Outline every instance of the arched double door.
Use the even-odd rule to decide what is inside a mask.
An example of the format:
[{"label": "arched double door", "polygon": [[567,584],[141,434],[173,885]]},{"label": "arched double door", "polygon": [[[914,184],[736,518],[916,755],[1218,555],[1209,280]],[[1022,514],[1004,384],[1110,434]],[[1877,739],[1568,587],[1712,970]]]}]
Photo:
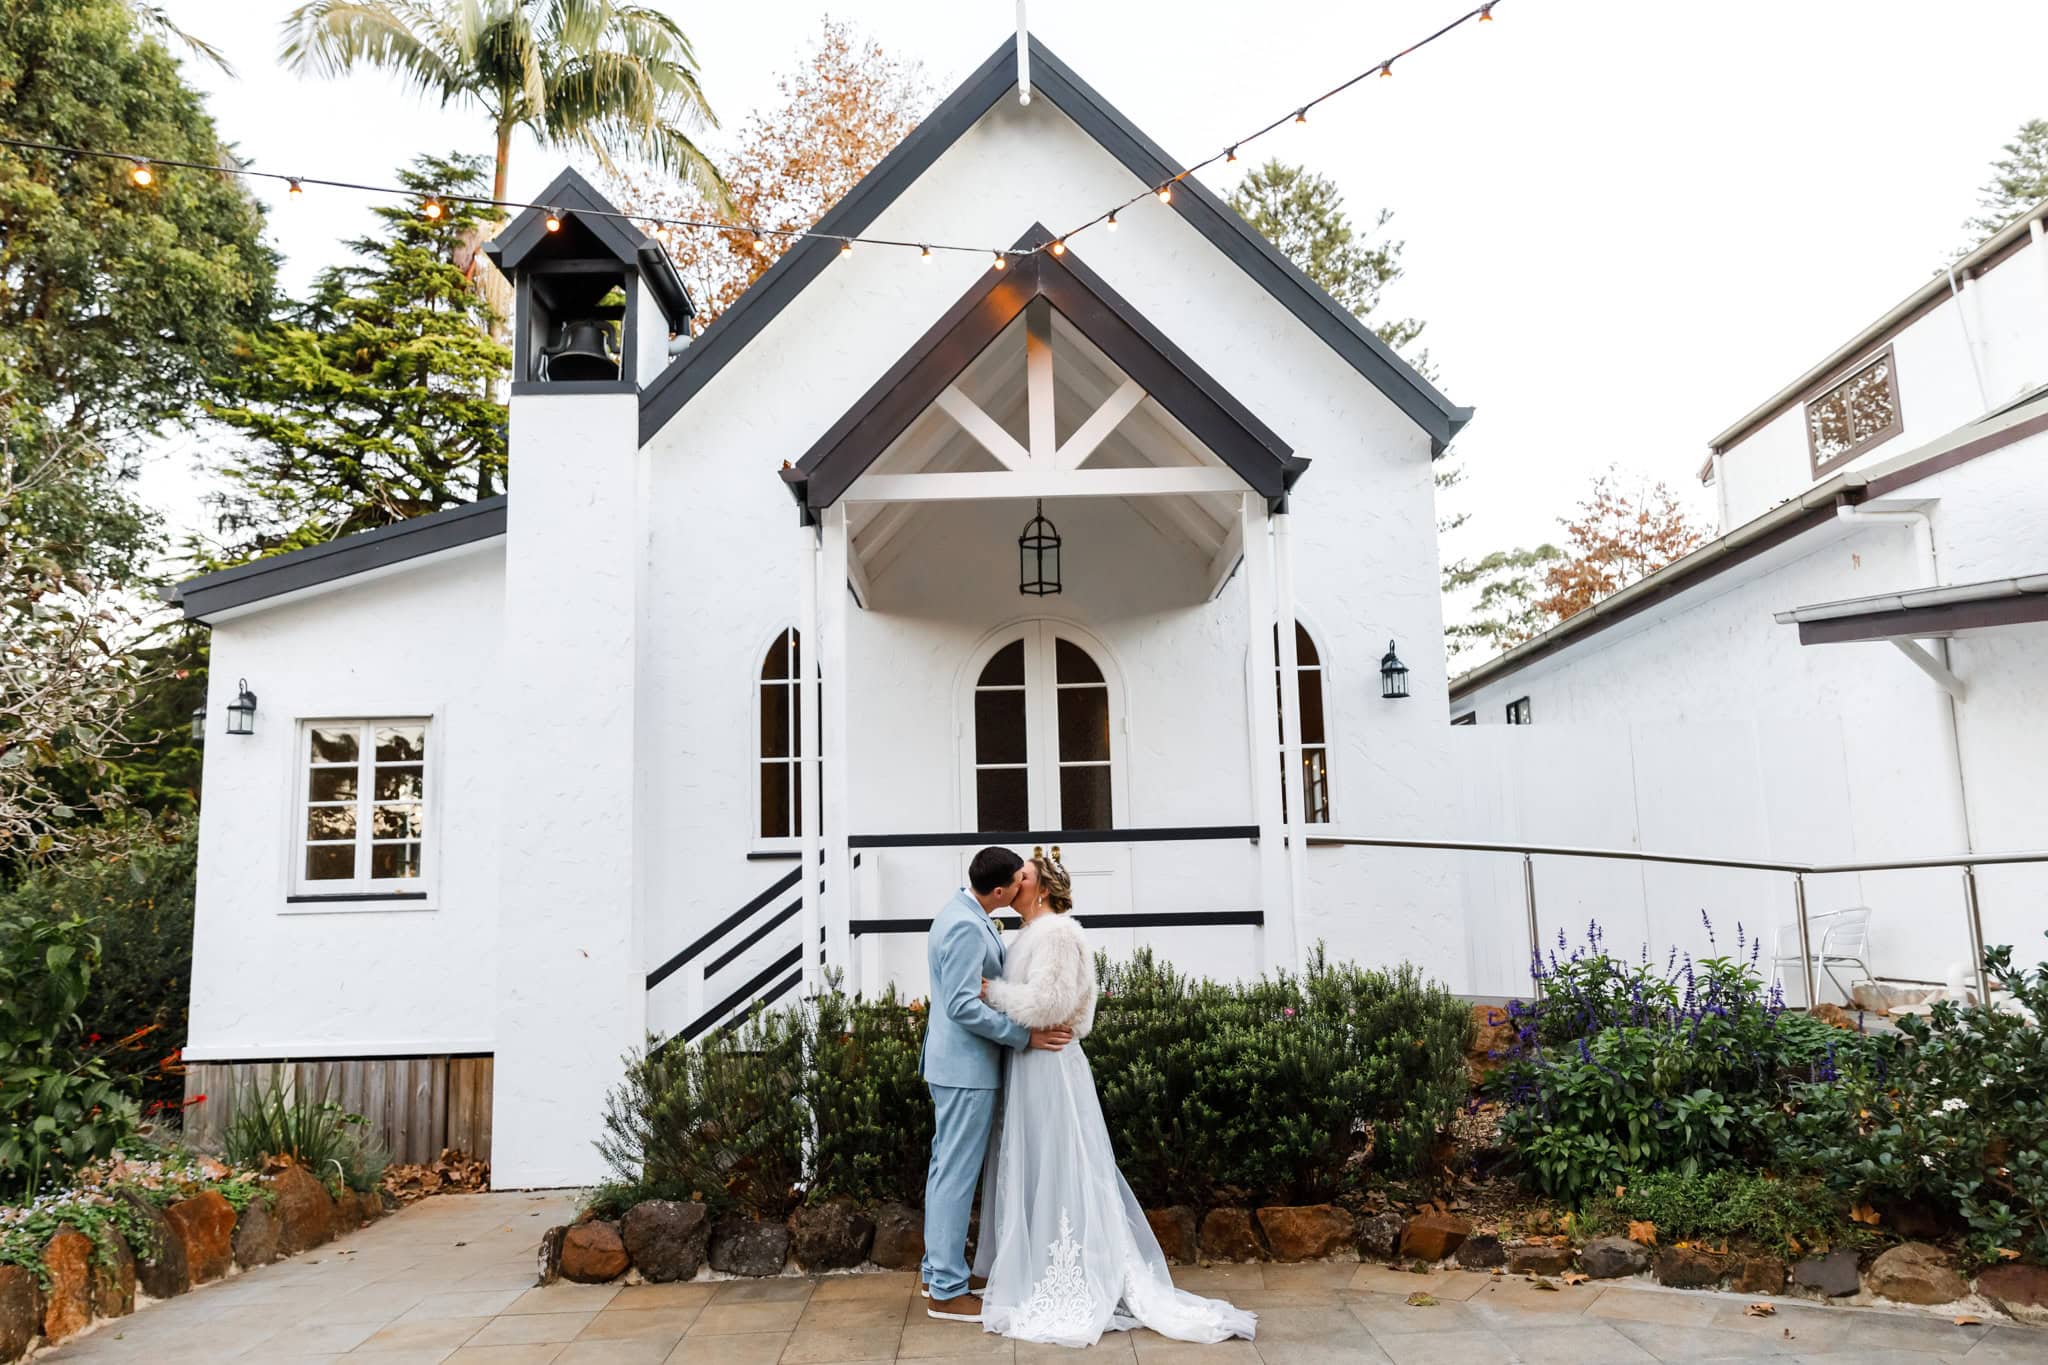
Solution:
[{"label": "arched double door", "polygon": [[967,806],[978,832],[1114,829],[1124,797],[1122,765],[1122,697],[1098,650],[1082,633],[1061,621],[1037,620],[1015,626],[985,644],[969,671],[971,693],[963,727]]}]

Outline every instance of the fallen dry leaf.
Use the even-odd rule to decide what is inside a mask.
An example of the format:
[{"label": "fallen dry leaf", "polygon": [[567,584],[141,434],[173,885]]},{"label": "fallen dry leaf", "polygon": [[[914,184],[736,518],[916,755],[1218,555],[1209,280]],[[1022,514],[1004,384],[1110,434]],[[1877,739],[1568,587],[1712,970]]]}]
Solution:
[{"label": "fallen dry leaf", "polygon": [[2017,1250],[2005,1247],[1996,1248],[1996,1254],[2000,1259],[2009,1260],[2017,1260],[2021,1253]]},{"label": "fallen dry leaf", "polygon": [[1797,1238],[1787,1233],[1786,1239],[1788,1250],[1795,1256],[1801,1255],[1802,1250],[1802,1246]]},{"label": "fallen dry leaf", "polygon": [[1618,1199],[1625,1197],[1627,1188],[1623,1185],[1616,1185],[1615,1196]]},{"label": "fallen dry leaf", "polygon": [[1568,1286],[1573,1286],[1589,1282],[1591,1277],[1583,1272],[1565,1271],[1560,1277],[1563,1283]]},{"label": "fallen dry leaf", "polygon": [[1495,1277],[1502,1277],[1505,1273],[1504,1268],[1496,1266],[1491,1269],[1490,1274]]},{"label": "fallen dry leaf", "polygon": [[1871,1226],[1876,1226],[1880,1221],[1880,1216],[1877,1211],[1866,1203],[1853,1206],[1849,1212],[1852,1221]]},{"label": "fallen dry leaf", "polygon": [[1955,1326],[1971,1326],[1982,1325],[1982,1319],[1973,1315],[1964,1314],[1956,1316],[1953,1320]]},{"label": "fallen dry leaf", "polygon": [[1537,1290],[1551,1292],[1558,1292],[1557,1285],[1547,1280],[1537,1278],[1532,1276],[1531,1280]]},{"label": "fallen dry leaf", "polygon": [[1426,1292],[1418,1291],[1408,1295],[1405,1301],[1408,1306],[1427,1307],[1438,1305],[1438,1300]]},{"label": "fallen dry leaf", "polygon": [[1648,1221],[1632,1221],[1628,1224],[1627,1235],[1629,1240],[1645,1245],[1656,1245],[1657,1239],[1656,1224]]},{"label": "fallen dry leaf", "polygon": [[1745,1315],[1753,1317],[1765,1317],[1774,1316],[1776,1311],[1775,1306],[1766,1302],[1756,1302],[1748,1305],[1745,1309]]}]

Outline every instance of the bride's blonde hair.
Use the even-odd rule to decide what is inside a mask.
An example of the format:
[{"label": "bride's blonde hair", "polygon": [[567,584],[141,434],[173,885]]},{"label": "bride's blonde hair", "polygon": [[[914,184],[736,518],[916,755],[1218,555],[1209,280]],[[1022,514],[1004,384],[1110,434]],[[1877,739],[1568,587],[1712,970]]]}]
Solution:
[{"label": "bride's blonde hair", "polygon": [[1056,850],[1049,856],[1042,850],[1035,850],[1032,860],[1041,885],[1045,891],[1049,907],[1057,914],[1067,914],[1073,907],[1071,878],[1064,868]]}]

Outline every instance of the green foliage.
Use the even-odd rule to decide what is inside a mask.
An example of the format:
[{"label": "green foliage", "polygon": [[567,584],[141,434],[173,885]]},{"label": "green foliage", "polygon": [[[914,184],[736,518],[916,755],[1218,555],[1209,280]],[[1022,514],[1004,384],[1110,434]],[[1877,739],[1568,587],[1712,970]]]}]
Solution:
[{"label": "green foliage", "polygon": [[232,1115],[223,1138],[223,1157],[232,1166],[258,1170],[271,1158],[286,1157],[338,1191],[342,1186],[359,1191],[375,1190],[388,1159],[363,1117],[322,1096],[299,1097],[276,1078],[245,1098]]},{"label": "green foliage", "polygon": [[[18,373],[21,400],[42,414],[49,427],[132,451],[144,435],[193,411],[229,355],[233,337],[267,313],[274,274],[274,255],[261,243],[262,212],[235,177],[165,169],[148,188],[134,186],[121,162],[6,147],[0,150],[0,215],[9,229],[0,240],[0,361]],[[138,39],[130,9],[119,0],[0,0],[0,133],[64,146],[141,148],[161,157],[207,162],[225,154],[198,97],[160,43]]]},{"label": "green foliage", "polygon": [[1987,1261],[2005,1253],[2048,1265],[2048,1036],[2037,1021],[2048,1020],[2048,961],[2031,972],[2013,967],[2010,946],[1986,952],[1986,977],[2000,981],[2033,1019],[2000,1007],[1939,1002],[1927,1018],[1908,1016],[1899,1021],[1904,1044],[1846,1067],[1836,1084],[1802,1086],[1784,1145],[1786,1159],[1825,1178],[1846,1200],[1924,1203],[1965,1223],[1971,1248]]},{"label": "green foliage", "polygon": [[[499,211],[445,199],[446,213],[430,223],[410,204],[379,207],[380,233],[348,244],[363,264],[330,268],[317,278],[310,298],[279,321],[242,338],[222,398],[209,407],[212,416],[250,438],[232,454],[223,472],[230,488],[216,500],[217,523],[226,547],[214,565],[301,548],[490,496],[503,483],[506,465],[506,409],[495,392],[509,365],[509,350],[490,336],[491,311],[455,260],[491,231]],[[401,183],[418,194],[482,194],[487,184],[479,158],[421,158],[400,172]]]},{"label": "green foliage", "polygon": [[2019,215],[2048,197],[2048,120],[2036,118],[2023,123],[2012,141],[2004,145],[2004,156],[1993,161],[1990,178],[1980,187],[1979,213],[1964,225],[1970,236],[1959,254],[1965,254]]},{"label": "green foliage", "polygon": [[1791,1255],[1850,1242],[1856,1234],[1841,1202],[1817,1179],[1783,1179],[1752,1171],[1724,1169],[1693,1173],[1667,1170],[1629,1173],[1624,1180],[1587,1201],[1577,1225],[1587,1237],[1624,1234],[1630,1222],[1654,1223],[1660,1241],[1742,1239]]},{"label": "green foliage", "polygon": [[801,1100],[811,1020],[801,1011],[756,1011],[736,1027],[719,1031],[691,1045],[677,1043],[628,1060],[625,1079],[607,1097],[604,1134],[595,1145],[631,1198],[701,1200],[718,1213],[733,1211],[778,1219],[790,1210],[803,1177],[803,1144],[809,1118]]},{"label": "green foliage", "polygon": [[1441,585],[1445,594],[1477,589],[1471,611],[1462,620],[1446,623],[1446,646],[1452,659],[1473,647],[1497,654],[1535,636],[1552,623],[1552,618],[1536,604],[1550,592],[1543,577],[1548,568],[1564,558],[1556,546],[1546,543],[1535,547],[1493,551],[1476,560],[1464,559],[1444,565]]},{"label": "green foliage", "polygon": [[33,1272],[44,1290],[51,1286],[42,1250],[61,1227],[68,1225],[86,1236],[93,1245],[93,1262],[111,1272],[117,1263],[112,1234],[118,1234],[139,1258],[154,1255],[154,1226],[130,1203],[101,1192],[69,1192],[22,1208],[0,1208],[0,1264],[17,1265]]},{"label": "green foliage", "polygon": [[867,1001],[832,990],[817,1000],[805,1096],[817,1124],[808,1192],[813,1201],[843,1195],[865,1202],[896,1201],[921,1204],[933,1125],[929,1095],[921,1074],[925,1013],[898,1000],[892,985],[879,1000]]},{"label": "green foliage", "polygon": [[47,919],[11,910],[0,910],[0,1194],[29,1198],[85,1163],[104,1157],[134,1132],[139,1118],[135,1102],[110,1075],[100,1055],[82,1048],[78,1009],[87,996],[100,949],[98,940],[83,918]]},{"label": "green foliage", "polygon": [[189,996],[197,832],[193,821],[118,821],[104,838],[57,861],[35,869],[0,899],[0,911],[55,925],[82,918],[98,941],[98,964],[75,1011],[84,1030],[72,1046],[99,1055],[107,1072],[152,1107],[175,1106],[181,1099],[182,1081],[160,1062],[185,1042]]}]

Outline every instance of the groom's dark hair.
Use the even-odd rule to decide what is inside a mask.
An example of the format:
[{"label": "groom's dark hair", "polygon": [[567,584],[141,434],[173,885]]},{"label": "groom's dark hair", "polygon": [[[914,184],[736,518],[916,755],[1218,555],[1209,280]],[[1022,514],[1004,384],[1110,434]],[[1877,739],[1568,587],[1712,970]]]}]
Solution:
[{"label": "groom's dark hair", "polygon": [[1023,859],[1009,848],[991,846],[983,849],[974,856],[968,868],[969,881],[977,894],[988,895],[1005,886],[1013,879],[1023,863]]}]

